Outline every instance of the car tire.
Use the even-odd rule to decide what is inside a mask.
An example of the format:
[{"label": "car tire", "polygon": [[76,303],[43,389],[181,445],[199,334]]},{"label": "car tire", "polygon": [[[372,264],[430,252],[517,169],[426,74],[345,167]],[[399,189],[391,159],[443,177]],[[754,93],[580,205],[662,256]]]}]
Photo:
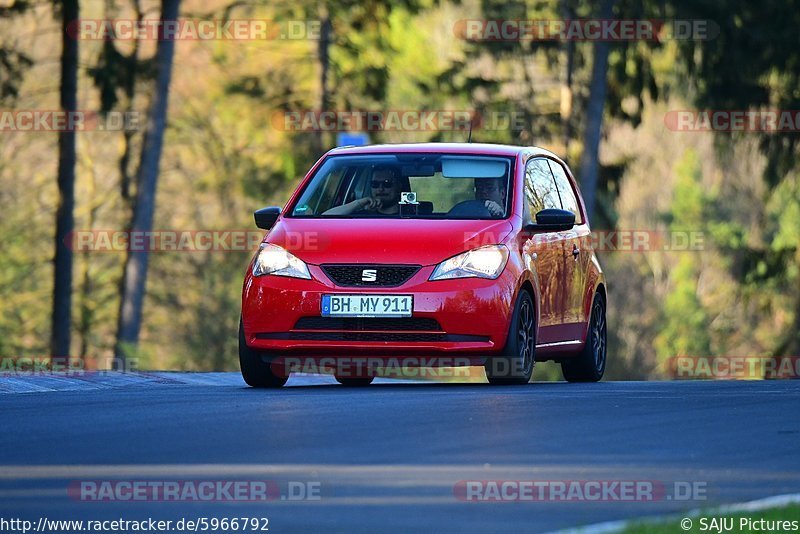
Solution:
[{"label": "car tire", "polygon": [[242,321],[240,317],[239,334],[239,358],[241,374],[244,380],[249,386],[257,388],[281,388],[286,382],[289,376],[279,376],[274,373],[270,364],[263,361],[262,356],[263,352],[250,348],[246,343]]},{"label": "car tire", "polygon": [[506,345],[502,353],[497,356],[489,357],[484,364],[487,378],[490,384],[497,385],[517,385],[526,384],[530,381],[535,363],[536,331],[536,325],[535,310],[531,296],[527,291],[521,290],[513,312]]},{"label": "car tire", "polygon": [[593,301],[586,341],[584,348],[577,356],[562,361],[561,365],[563,377],[569,382],[595,382],[600,380],[603,376],[605,369],[607,357],[607,328],[605,300],[602,294],[597,293]]},{"label": "car tire", "polygon": [[335,376],[336,381],[345,386],[352,387],[362,387],[370,385],[375,378],[371,376],[367,377],[347,377]]}]

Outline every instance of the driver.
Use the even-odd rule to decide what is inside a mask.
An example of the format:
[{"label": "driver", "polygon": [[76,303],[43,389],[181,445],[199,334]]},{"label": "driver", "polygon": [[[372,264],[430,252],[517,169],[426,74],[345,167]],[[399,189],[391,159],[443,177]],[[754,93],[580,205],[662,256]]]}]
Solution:
[{"label": "driver", "polygon": [[475,178],[475,199],[482,202],[493,217],[498,217],[503,216],[506,196],[506,191],[505,180],[501,178]]},{"label": "driver", "polygon": [[324,212],[324,215],[347,215],[351,214],[362,215],[369,214],[392,215],[399,214],[399,204],[402,188],[399,169],[392,166],[383,165],[374,167],[371,179],[369,183],[371,196],[355,200],[343,205],[332,208]]}]

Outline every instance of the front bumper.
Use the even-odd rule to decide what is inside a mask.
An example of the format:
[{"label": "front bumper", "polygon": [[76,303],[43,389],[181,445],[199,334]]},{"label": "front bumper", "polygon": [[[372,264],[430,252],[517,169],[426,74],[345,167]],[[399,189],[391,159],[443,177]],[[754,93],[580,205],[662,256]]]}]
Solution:
[{"label": "front bumper", "polygon": [[[508,268],[495,280],[473,278],[428,282],[434,266],[423,267],[401,287],[343,287],[335,285],[318,266],[309,265],[312,281],[275,276],[253,277],[249,271],[244,283],[242,314],[246,344],[273,356],[360,356],[390,357],[403,355],[418,356],[475,356],[476,360],[500,351],[505,345],[516,286],[515,278]],[[391,294],[414,295],[413,320],[396,326],[378,320],[349,320],[327,325],[320,319],[322,294]]]}]

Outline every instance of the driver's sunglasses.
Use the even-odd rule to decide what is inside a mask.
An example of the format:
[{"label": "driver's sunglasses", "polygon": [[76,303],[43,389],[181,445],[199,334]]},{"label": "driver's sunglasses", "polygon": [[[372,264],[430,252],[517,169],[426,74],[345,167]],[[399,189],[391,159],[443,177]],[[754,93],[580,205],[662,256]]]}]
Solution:
[{"label": "driver's sunglasses", "polygon": [[394,188],[394,179],[385,179],[383,180],[371,180],[371,187],[376,189],[382,187],[386,189]]}]

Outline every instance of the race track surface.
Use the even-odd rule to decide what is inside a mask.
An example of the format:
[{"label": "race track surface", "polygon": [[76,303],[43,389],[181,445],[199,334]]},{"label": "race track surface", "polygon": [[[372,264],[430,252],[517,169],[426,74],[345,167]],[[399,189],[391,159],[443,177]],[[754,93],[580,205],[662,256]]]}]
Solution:
[{"label": "race track surface", "polygon": [[[286,388],[276,391],[248,389],[237,373],[162,373],[0,378],[0,418],[0,517],[97,520],[268,517],[270,532],[480,531],[546,532],[591,523],[682,511],[800,491],[800,381],[603,382],[595,384],[540,383],[511,387],[465,384],[380,380],[366,388],[347,388],[326,377],[293,377]],[[143,498],[118,500],[126,482],[184,483],[262,481],[270,490],[250,503],[221,494],[214,502],[199,502],[186,493],[179,502]],[[473,499],[493,498],[488,481],[546,481],[548,492],[560,484],[586,489],[585,481],[599,481],[609,488],[634,481],[656,490],[622,501],[613,488],[601,501],[578,495],[566,501],[556,493],[545,499],[477,502]],[[86,485],[90,488],[114,488],[116,500],[98,502]],[[465,500],[467,483],[472,483],[472,500]],[[312,499],[301,499],[300,492],[312,493]]]}]

